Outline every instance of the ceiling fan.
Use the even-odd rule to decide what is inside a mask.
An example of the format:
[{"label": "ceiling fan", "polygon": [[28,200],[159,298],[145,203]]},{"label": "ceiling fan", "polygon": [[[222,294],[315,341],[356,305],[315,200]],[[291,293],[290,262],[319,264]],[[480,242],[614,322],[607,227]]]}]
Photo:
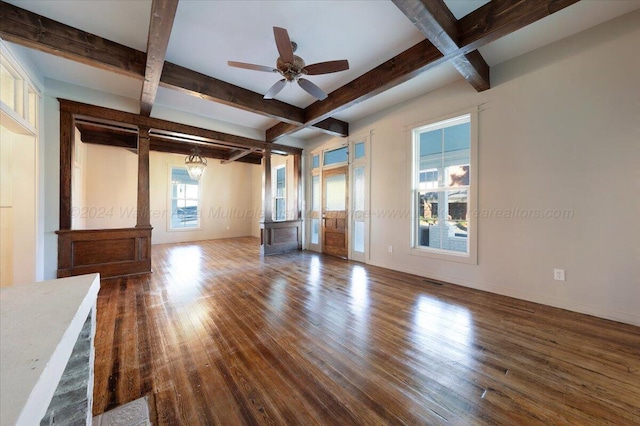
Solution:
[{"label": "ceiling fan", "polygon": [[349,70],[349,64],[347,60],[341,60],[329,61],[306,65],[302,58],[293,54],[297,48],[297,44],[291,41],[286,29],[278,27],[273,27],[276,45],[280,56],[278,57],[275,68],[267,66],[232,61],[228,61],[228,65],[234,67],[252,70],[277,73],[281,74],[284,78],[276,82],[267,92],[264,96],[264,99],[272,99],[283,89],[287,82],[297,82],[301,88],[319,100],[323,100],[327,98],[327,94],[315,84],[303,77],[306,75],[317,75]]}]

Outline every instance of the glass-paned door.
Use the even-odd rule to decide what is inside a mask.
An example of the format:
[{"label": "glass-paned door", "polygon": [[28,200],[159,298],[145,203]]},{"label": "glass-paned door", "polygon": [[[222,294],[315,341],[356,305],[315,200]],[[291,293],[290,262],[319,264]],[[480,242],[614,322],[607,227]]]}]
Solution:
[{"label": "glass-paned door", "polygon": [[328,170],[323,173],[323,182],[324,184],[322,216],[323,253],[345,258],[348,258],[348,219],[347,215],[348,197],[348,166]]}]

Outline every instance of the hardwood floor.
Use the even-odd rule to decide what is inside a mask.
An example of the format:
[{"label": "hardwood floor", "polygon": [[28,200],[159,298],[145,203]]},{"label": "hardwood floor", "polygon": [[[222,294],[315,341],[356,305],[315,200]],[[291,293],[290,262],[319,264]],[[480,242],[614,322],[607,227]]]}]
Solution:
[{"label": "hardwood floor", "polygon": [[640,424],[640,328],[452,285],[426,282],[423,278],[303,251],[261,259],[256,238],[153,246],[153,274],[148,277],[104,280],[98,301],[95,372],[94,415],[150,393],[154,396],[159,425],[260,424],[293,425],[461,424]]}]

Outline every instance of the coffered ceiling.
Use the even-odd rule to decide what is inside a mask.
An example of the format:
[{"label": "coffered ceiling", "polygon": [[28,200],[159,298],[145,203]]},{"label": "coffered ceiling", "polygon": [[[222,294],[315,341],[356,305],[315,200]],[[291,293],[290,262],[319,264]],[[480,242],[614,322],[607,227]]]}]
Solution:
[{"label": "coffered ceiling", "polygon": [[[117,72],[88,60],[82,61],[58,50],[37,45],[48,37],[46,24],[40,34],[17,35],[4,18],[0,21],[0,36],[25,51],[45,77],[139,100],[143,89],[144,61],[148,69],[165,54],[166,64],[158,86],[151,94],[151,118],[156,115],[152,106],[164,106],[266,132],[266,140],[276,140],[282,133],[305,139],[319,134],[322,120],[331,117],[324,129],[353,121],[462,78],[460,63],[450,61],[472,51],[476,43],[480,49],[475,54],[489,68],[510,59],[639,8],[639,0],[512,0],[447,0],[401,1],[372,0],[208,1],[180,0],[175,8],[175,1],[77,0],[10,0],[1,5],[4,14],[9,13],[7,6],[13,5],[30,12],[25,18],[38,27],[36,14],[110,41],[142,53],[140,75],[128,70]],[[326,101],[318,101],[295,84],[285,87],[273,101],[261,101],[262,96],[280,76],[275,74],[228,67],[227,60],[274,66],[278,55],[273,33],[273,26],[285,28],[298,46],[297,53],[307,64],[338,59],[349,59],[349,71],[307,77],[330,95]],[[438,48],[430,51],[424,41],[435,27],[432,43]],[[362,96],[357,92],[363,85],[375,95]],[[150,27],[153,53],[146,58]],[[416,54],[399,56],[419,43]],[[443,18],[437,11],[443,6],[452,13]],[[478,28],[499,38],[474,33]],[[228,87],[245,91],[228,94]],[[164,53],[162,36],[168,37]],[[501,16],[508,16],[509,22],[500,22]],[[423,65],[413,65],[410,61],[424,61]],[[395,73],[406,76],[394,81]],[[94,41],[85,35],[83,40]]]}]

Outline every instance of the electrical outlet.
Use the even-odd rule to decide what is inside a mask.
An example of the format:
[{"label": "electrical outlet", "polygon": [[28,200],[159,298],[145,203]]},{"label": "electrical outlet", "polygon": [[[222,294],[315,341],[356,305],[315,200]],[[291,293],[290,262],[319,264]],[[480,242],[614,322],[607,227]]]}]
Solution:
[{"label": "electrical outlet", "polygon": [[565,270],[563,269],[554,269],[554,280],[559,281],[565,281]]},{"label": "electrical outlet", "polygon": [[393,252],[393,247],[394,246],[390,245],[388,247],[388,252],[391,253]]}]

